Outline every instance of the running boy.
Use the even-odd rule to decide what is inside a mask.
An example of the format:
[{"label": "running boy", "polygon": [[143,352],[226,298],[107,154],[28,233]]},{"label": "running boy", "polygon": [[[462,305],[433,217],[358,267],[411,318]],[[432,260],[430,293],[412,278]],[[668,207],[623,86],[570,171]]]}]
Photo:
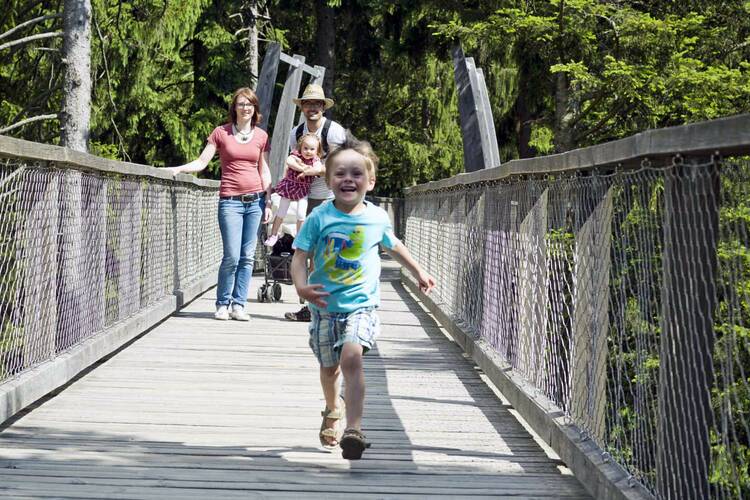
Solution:
[{"label": "running boy", "polygon": [[[365,386],[362,357],[374,344],[379,331],[379,321],[375,311],[379,304],[380,259],[377,246],[382,243],[389,253],[416,277],[422,290],[428,293],[435,285],[435,279],[424,271],[393,233],[391,224],[385,211],[364,200],[366,193],[374,188],[378,159],[367,142],[350,141],[329,155],[326,161],[326,182],[333,192],[334,200],[318,207],[311,213],[294,242],[295,252],[291,266],[292,277],[299,296],[311,304],[310,345],[320,364],[320,380],[326,403],[319,437],[322,445],[329,448],[340,445],[345,459],[359,459],[369,444],[361,431]],[[339,374],[345,379],[345,391],[347,427],[339,441],[338,421],[344,416],[344,405],[340,395]],[[308,281],[305,262],[311,253],[316,266]]]}]

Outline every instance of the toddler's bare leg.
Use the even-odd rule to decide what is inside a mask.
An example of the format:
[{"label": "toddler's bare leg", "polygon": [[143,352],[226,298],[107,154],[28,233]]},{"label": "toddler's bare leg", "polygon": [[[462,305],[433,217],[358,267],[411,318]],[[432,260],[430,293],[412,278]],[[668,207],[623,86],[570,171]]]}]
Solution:
[{"label": "toddler's bare leg", "polygon": [[277,234],[281,225],[283,221],[283,219],[277,216],[276,215],[273,222],[271,231],[269,235],[273,235]]}]

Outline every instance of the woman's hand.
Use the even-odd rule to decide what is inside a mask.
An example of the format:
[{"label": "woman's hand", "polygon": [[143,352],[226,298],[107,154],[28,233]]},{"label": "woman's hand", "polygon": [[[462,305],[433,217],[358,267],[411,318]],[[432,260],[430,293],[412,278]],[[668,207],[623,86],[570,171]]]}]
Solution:
[{"label": "woman's hand", "polygon": [[171,172],[174,178],[179,172],[180,174],[182,171],[180,167],[165,167],[164,170],[167,170]]},{"label": "woman's hand", "polygon": [[264,212],[262,222],[264,224],[266,224],[270,222],[272,215],[272,210],[270,206],[266,206],[264,210]]}]

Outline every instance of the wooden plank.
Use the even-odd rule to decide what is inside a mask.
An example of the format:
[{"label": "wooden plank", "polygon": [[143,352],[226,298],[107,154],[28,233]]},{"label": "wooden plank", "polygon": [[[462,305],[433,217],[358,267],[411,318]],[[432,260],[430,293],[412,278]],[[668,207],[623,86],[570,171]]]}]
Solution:
[{"label": "wooden plank", "polygon": [[609,313],[610,253],[612,234],[613,201],[614,191],[610,188],[595,194],[592,188],[591,195],[602,197],[591,211],[584,206],[577,209],[586,218],[575,233],[575,305],[573,313],[571,397],[569,408],[571,415],[577,424],[599,442],[606,442],[607,380],[607,341],[610,325]]},{"label": "wooden plank", "polygon": [[320,66],[311,67],[298,59],[297,59],[282,52],[280,55],[280,60],[296,68],[300,68],[304,72],[309,74],[314,78],[320,78],[322,81],[322,76],[319,71]]},{"label": "wooden plank", "polygon": [[[295,106],[291,99],[298,97],[302,75],[302,71],[299,67],[289,66],[286,80],[279,104],[276,120],[275,119],[271,145],[270,162],[269,166],[274,184],[278,181],[283,171],[283,163],[289,152],[289,134],[294,122]],[[295,59],[303,63],[305,59],[302,55],[294,55]]]},{"label": "wooden plank", "polygon": [[260,112],[263,118],[259,126],[264,130],[268,130],[268,125],[271,121],[271,113],[273,97],[273,93],[275,86],[281,50],[280,44],[275,42],[267,45],[265,54],[255,91],[260,103]]},{"label": "wooden plank", "polygon": [[477,127],[480,137],[480,143],[482,150],[482,168],[486,169],[500,165],[494,162],[492,151],[492,140],[496,142],[496,138],[490,136],[488,122],[492,120],[491,109],[483,102],[479,71],[472,57],[466,57],[465,61],[467,72],[469,77],[470,87],[476,115]]},{"label": "wooden plank", "polygon": [[477,113],[477,105],[473,94],[469,70],[466,63],[466,59],[460,45],[456,45],[453,50],[454,77],[458,99],[459,114],[460,118],[463,143],[464,171],[470,173],[485,168],[479,119]]},{"label": "wooden plank", "polygon": [[483,111],[483,115],[488,143],[488,147],[487,154],[489,158],[488,164],[490,168],[499,166],[501,163],[492,109],[486,84],[486,80],[482,69],[477,67],[476,72],[477,83],[480,99],[480,106]]}]

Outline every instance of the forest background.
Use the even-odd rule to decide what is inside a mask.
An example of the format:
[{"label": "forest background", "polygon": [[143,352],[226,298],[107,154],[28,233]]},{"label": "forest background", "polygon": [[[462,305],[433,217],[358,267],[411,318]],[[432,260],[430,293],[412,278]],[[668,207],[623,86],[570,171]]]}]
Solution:
[{"label": "forest background", "polygon": [[[524,0],[520,1],[362,0],[139,0],[128,2],[92,0],[91,72],[92,84],[90,152],[101,156],[157,166],[179,165],[198,156],[212,128],[225,121],[227,101],[235,87],[251,86],[267,42],[280,41],[285,52],[305,55],[308,63],[327,66],[325,89],[337,102],[330,115],[358,136],[372,142],[382,161],[376,194],[399,197],[402,187],[449,176],[463,170],[461,138],[450,48],[458,41],[485,71],[502,160],[560,152],[626,136],[646,129],[687,123],[750,111],[750,0]],[[63,1],[4,0],[0,28],[0,133],[29,140],[59,145],[64,62],[61,56]],[[216,160],[205,175],[219,177]],[[281,82],[286,72],[283,64],[279,72]]]}]

